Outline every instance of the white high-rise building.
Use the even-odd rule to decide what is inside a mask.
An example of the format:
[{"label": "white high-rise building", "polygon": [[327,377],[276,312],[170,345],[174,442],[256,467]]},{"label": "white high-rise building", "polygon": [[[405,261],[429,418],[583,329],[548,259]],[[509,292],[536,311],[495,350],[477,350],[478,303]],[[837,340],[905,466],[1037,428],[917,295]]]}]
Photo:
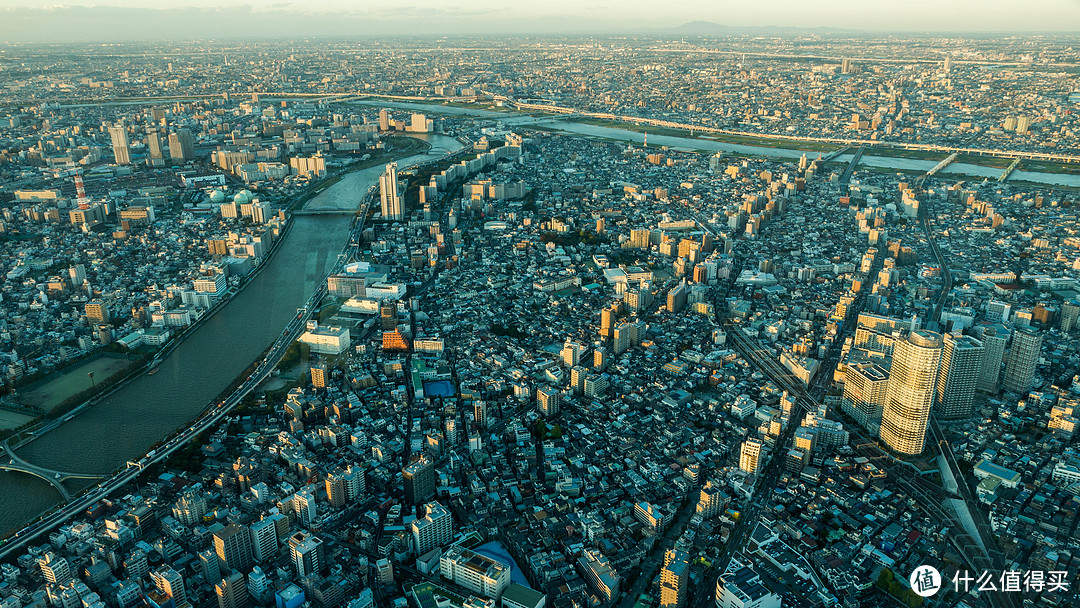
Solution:
[{"label": "white high-rise building", "polygon": [[972,414],[975,389],[981,371],[985,350],[982,343],[969,336],[959,336],[945,335],[944,345],[937,387],[935,413],[945,419],[956,419],[969,418]]},{"label": "white high-rise building", "polygon": [[50,551],[37,561],[46,582],[56,584],[65,584],[72,578],[70,566],[67,560],[62,557],[58,557]]},{"label": "white high-rise building", "polygon": [[925,330],[913,330],[902,340],[897,341],[894,349],[886,402],[884,409],[880,437],[889,448],[901,454],[918,455],[924,450],[926,431],[933,406],[943,345],[941,334]]},{"label": "white high-rise building", "polygon": [[741,445],[739,466],[741,470],[753,474],[757,473],[760,468],[761,455],[763,444],[759,441],[751,439],[747,439]]},{"label": "white high-rise building", "polygon": [[886,369],[875,363],[865,362],[850,364],[846,367],[843,397],[841,403],[841,410],[853,417],[858,424],[868,431],[876,435],[879,431],[883,415],[884,406],[887,398],[887,388],[890,375]]},{"label": "white high-rise building", "polygon": [[250,526],[250,531],[252,539],[252,548],[253,556],[257,562],[263,563],[274,558],[277,554],[278,548],[278,534],[275,520],[269,517],[264,517],[263,519],[253,522]]},{"label": "white high-rise building", "polygon": [[438,502],[428,502],[423,507],[424,516],[413,521],[410,526],[414,545],[419,555],[423,555],[434,548],[449,544],[453,536],[453,528],[452,517],[449,511]]},{"label": "white high-rise building", "polygon": [[151,576],[155,586],[158,590],[172,598],[177,608],[186,602],[186,591],[182,575],[178,572],[169,566],[165,565],[152,573]]},{"label": "white high-rise building", "polygon": [[380,177],[380,182],[381,212],[383,220],[400,220],[404,218],[404,209],[399,190],[397,171],[397,163],[391,163],[386,166],[385,172]]},{"label": "white high-rise building", "polygon": [[459,545],[452,545],[440,558],[440,572],[442,576],[471,591],[490,598],[499,598],[510,582],[510,567],[502,562],[474,552]]},{"label": "white high-rise building", "polygon": [[297,518],[300,523],[305,526],[309,526],[316,519],[316,503],[314,495],[307,488],[297,493],[292,497],[293,503],[293,507],[297,514]]}]

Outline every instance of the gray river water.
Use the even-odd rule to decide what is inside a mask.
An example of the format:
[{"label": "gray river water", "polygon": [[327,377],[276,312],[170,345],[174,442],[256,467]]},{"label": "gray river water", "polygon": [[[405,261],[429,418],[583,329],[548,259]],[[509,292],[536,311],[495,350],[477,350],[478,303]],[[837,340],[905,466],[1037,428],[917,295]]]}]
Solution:
[{"label": "gray river water", "polygon": [[[21,457],[34,464],[63,471],[107,473],[126,462],[138,458],[159,441],[197,415],[271,345],[335,263],[349,235],[352,215],[296,216],[292,228],[269,265],[249,285],[196,330],[161,363],[158,373],[140,376],[98,404],[17,451]],[[60,495],[44,480],[18,473],[0,472],[0,532],[16,528],[59,502]],[[352,172],[308,202],[308,208],[355,208],[382,171],[382,166]],[[459,149],[462,145],[452,138],[433,135],[422,137],[438,148]],[[397,161],[400,167],[436,157],[422,154]]]},{"label": "gray river water", "polygon": [[[646,137],[643,133],[622,129],[562,120],[551,117],[534,117],[523,114],[413,102],[398,102],[370,100],[355,103],[371,106],[382,106],[424,112],[497,120],[507,125],[538,125],[568,133],[631,143],[642,143]],[[794,148],[783,148],[734,144],[706,139],[651,134],[647,137],[649,145],[770,157],[797,159],[804,154],[811,160],[817,157],[821,152]],[[922,160],[873,155],[872,149],[868,149],[860,161],[860,166],[891,169],[899,171],[928,171],[938,164],[938,160]],[[1027,171],[1018,168],[1010,177],[1010,181],[1021,181],[1039,184],[1080,187],[1080,175]],[[948,166],[941,174],[957,177],[996,179],[1003,173],[1004,169],[966,163],[955,163]],[[853,154],[844,154],[834,159],[839,162],[851,161]]]}]

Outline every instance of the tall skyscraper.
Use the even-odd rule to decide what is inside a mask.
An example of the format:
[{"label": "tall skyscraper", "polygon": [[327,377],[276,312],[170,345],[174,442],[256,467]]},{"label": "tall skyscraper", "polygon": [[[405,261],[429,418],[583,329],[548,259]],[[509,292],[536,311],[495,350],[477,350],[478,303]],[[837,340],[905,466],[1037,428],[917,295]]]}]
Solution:
[{"label": "tall skyscraper", "polygon": [[324,569],[326,562],[322,540],[310,533],[301,531],[291,536],[288,541],[291,557],[299,579],[308,575],[316,574]]},{"label": "tall skyscraper", "polygon": [[660,608],[681,608],[685,603],[688,583],[689,565],[689,556],[686,551],[675,549],[665,551],[663,567],[660,574]]},{"label": "tall skyscraper", "polygon": [[278,548],[278,536],[276,522],[271,517],[264,517],[264,518],[254,522],[250,526],[252,541],[253,558],[262,564],[276,557]]},{"label": "tall skyscraper", "polygon": [[186,602],[186,591],[182,575],[171,567],[167,565],[163,565],[157,570],[151,574],[152,579],[156,588],[161,592],[173,599],[175,606],[179,607]]},{"label": "tall skyscraper", "polygon": [[944,344],[937,386],[935,413],[945,419],[959,419],[968,418],[972,415],[974,395],[981,370],[985,351],[982,343],[969,336],[959,336],[945,335]]},{"label": "tall skyscraper", "polygon": [[840,408],[853,418],[863,428],[875,435],[879,433],[884,407],[887,397],[887,390],[889,379],[889,372],[880,365],[869,362],[849,364],[845,372],[844,390]]},{"label": "tall skyscraper", "polygon": [[1019,327],[1013,332],[1012,341],[1007,360],[1004,381],[1004,390],[1011,393],[1025,394],[1032,388],[1036,364],[1041,353],[1042,335],[1030,327]]},{"label": "tall skyscraper", "polygon": [[386,167],[385,171],[380,177],[381,214],[384,220],[398,220],[403,219],[404,215],[403,203],[398,188],[397,163],[388,163]]},{"label": "tall skyscraper", "polygon": [[558,414],[560,406],[560,393],[558,389],[553,387],[544,387],[537,390],[537,404],[542,415],[549,418]]},{"label": "tall skyscraper", "polygon": [[172,159],[182,161],[194,159],[194,139],[190,130],[185,128],[180,128],[169,135],[169,144],[170,156]]},{"label": "tall skyscraper", "polygon": [[253,554],[251,544],[250,531],[245,527],[231,524],[213,534],[214,549],[223,570],[249,571],[253,564]]},{"label": "tall skyscraper", "polygon": [[996,393],[1009,335],[1008,331],[1001,325],[988,327],[980,326],[976,327],[976,335],[984,345],[984,357],[977,383],[978,390],[990,393]]},{"label": "tall skyscraper", "polygon": [[245,578],[241,573],[235,571],[219,581],[215,586],[215,591],[217,598],[219,608],[244,608],[249,605],[247,589]]},{"label": "tall skyscraper", "polygon": [[436,488],[436,474],[434,462],[423,456],[403,468],[402,472],[405,502],[409,504],[421,504],[434,496]]},{"label": "tall skyscraper", "polygon": [[762,442],[752,439],[747,439],[741,444],[739,465],[741,470],[753,474],[757,473],[760,467],[761,454],[763,445]]},{"label": "tall skyscraper", "polygon": [[363,493],[366,487],[366,482],[363,469],[356,466],[351,466],[346,469],[337,468],[327,476],[325,482],[328,499],[332,506],[339,507],[349,504]]},{"label": "tall skyscraper", "polygon": [[131,164],[130,145],[128,136],[125,126],[119,125],[107,128],[111,139],[116,165]]},{"label": "tall skyscraper", "polygon": [[387,109],[381,109],[379,112],[379,131],[390,131],[390,115]]},{"label": "tall skyscraper", "polygon": [[453,523],[451,514],[444,506],[437,502],[431,502],[423,505],[423,516],[413,521],[410,526],[414,545],[419,555],[423,555],[434,548],[449,544],[453,537]]},{"label": "tall skyscraper", "polygon": [[1061,331],[1065,333],[1071,332],[1077,325],[1078,318],[1080,318],[1080,301],[1072,300],[1063,303],[1061,307],[1061,313],[1059,321]]},{"label": "tall skyscraper", "polygon": [[161,135],[158,131],[154,130],[147,133],[147,140],[150,159],[163,159],[163,151]]},{"label": "tall skyscraper", "polygon": [[880,433],[881,440],[895,452],[908,455],[919,455],[924,449],[926,432],[933,405],[943,344],[941,334],[921,329],[912,331],[903,339],[897,341],[894,349],[887,394]]}]

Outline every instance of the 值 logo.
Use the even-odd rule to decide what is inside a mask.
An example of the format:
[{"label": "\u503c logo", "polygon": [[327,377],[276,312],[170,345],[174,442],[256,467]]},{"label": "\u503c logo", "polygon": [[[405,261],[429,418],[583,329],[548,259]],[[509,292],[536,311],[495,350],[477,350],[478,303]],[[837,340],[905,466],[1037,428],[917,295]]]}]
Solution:
[{"label": "\u503c logo", "polygon": [[932,596],[938,592],[942,585],[942,579],[938,570],[932,566],[924,565],[919,565],[912,573],[909,578],[909,582],[912,590],[920,597],[928,597]]}]

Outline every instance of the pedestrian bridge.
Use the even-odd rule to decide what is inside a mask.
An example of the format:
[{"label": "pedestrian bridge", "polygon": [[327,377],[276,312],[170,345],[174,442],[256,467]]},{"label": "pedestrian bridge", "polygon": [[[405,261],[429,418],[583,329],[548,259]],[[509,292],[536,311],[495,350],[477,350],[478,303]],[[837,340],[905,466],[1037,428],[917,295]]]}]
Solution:
[{"label": "pedestrian bridge", "polygon": [[0,464],[0,470],[26,473],[42,479],[51,484],[62,496],[65,502],[69,502],[72,496],[62,482],[71,479],[102,479],[104,475],[76,473],[53,470],[31,464],[20,458],[5,441],[3,447],[8,461]]}]

